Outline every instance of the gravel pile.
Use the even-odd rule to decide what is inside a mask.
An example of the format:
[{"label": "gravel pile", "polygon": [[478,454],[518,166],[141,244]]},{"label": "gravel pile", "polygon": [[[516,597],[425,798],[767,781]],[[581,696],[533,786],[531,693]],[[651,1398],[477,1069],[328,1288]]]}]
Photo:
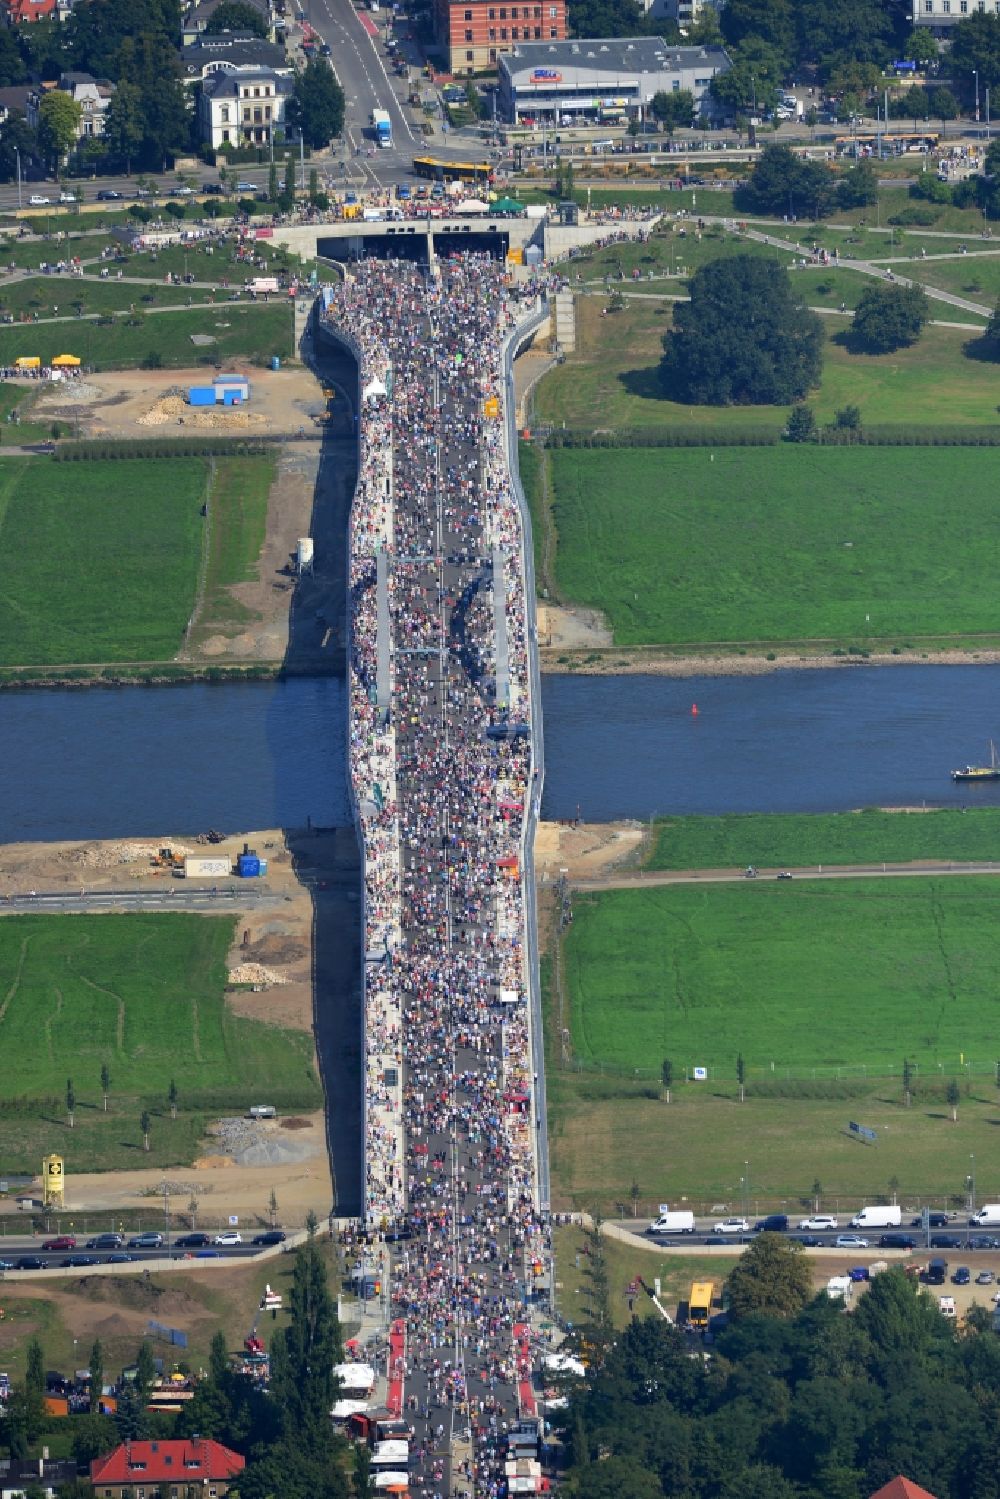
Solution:
[{"label": "gravel pile", "polygon": [[94,385],[81,379],[60,381],[53,391],[62,400],[67,400],[79,403],[89,402],[103,397],[103,391]]},{"label": "gravel pile", "polygon": [[148,427],[176,424],[179,418],[183,418],[185,425],[203,429],[244,430],[263,424],[264,419],[261,414],[233,408],[190,408],[181,397],[167,396],[156,403],[148,412],[137,418],[137,424]]},{"label": "gravel pile", "polygon": [[214,1144],[208,1153],[230,1156],[239,1166],[263,1166],[293,1164],[312,1157],[316,1152],[316,1147],[310,1143],[279,1134],[260,1121],[227,1117],[219,1120],[211,1132]]},{"label": "gravel pile", "polygon": [[287,984],[290,980],[259,963],[243,963],[229,971],[229,983],[242,985],[246,984],[267,987]]}]

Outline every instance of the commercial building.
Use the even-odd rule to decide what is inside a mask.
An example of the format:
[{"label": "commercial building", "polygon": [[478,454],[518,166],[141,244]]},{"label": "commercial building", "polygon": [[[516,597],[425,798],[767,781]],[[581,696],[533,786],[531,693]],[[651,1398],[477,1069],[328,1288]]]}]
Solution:
[{"label": "commercial building", "polygon": [[188,1494],[197,1493],[200,1499],[221,1499],[246,1465],[244,1457],[215,1441],[198,1437],[189,1440],[131,1441],[120,1445],[110,1453],[95,1459],[90,1466],[90,1477],[96,1499],[156,1499],[160,1494],[172,1499],[187,1499]]},{"label": "commercial building", "polygon": [[993,16],[1000,16],[1000,0],[911,0],[911,21],[914,26],[926,27],[939,39],[948,41],[951,30],[957,23],[973,14],[984,13]]},{"label": "commercial building", "polygon": [[658,37],[643,37],[630,39],[582,40],[557,43],[523,43],[499,59],[499,111],[508,124],[546,121],[554,124],[617,123],[645,117],[655,93],[688,90],[693,95],[697,112],[711,114],[713,103],[709,90],[712,78],[732,66],[724,50],[717,48],[671,46]]},{"label": "commercial building", "polygon": [[567,37],[566,0],[532,0],[528,3],[498,3],[494,0],[435,0],[435,23],[438,42],[447,52],[449,70],[456,75],[465,75],[496,68],[499,57],[520,43],[562,41]]},{"label": "commercial building", "polygon": [[262,68],[250,72],[215,72],[205,80],[198,98],[199,129],[203,140],[216,149],[228,144],[236,146],[265,145],[283,137],[287,101],[293,90],[294,81],[291,76]]}]

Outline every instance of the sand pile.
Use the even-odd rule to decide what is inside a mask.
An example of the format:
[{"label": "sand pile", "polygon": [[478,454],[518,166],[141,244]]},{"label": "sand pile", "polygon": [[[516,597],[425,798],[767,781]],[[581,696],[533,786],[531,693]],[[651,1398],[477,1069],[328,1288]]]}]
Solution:
[{"label": "sand pile", "polygon": [[180,396],[169,395],[162,398],[146,412],[136,419],[138,425],[146,427],[157,427],[169,424],[176,425],[181,418],[185,426],[203,429],[224,430],[246,430],[264,424],[264,415],[241,408],[221,407],[191,408]]},{"label": "sand pile", "polygon": [[167,845],[158,843],[108,842],[99,844],[83,844],[66,851],[62,857],[65,862],[82,868],[109,869],[118,865],[150,860],[158,855],[161,847],[169,846],[176,855],[187,856],[193,852],[189,847],[172,842]]},{"label": "sand pile", "polygon": [[241,964],[229,971],[229,982],[233,984],[247,984],[266,987],[287,984],[290,980],[261,964],[249,962]]}]

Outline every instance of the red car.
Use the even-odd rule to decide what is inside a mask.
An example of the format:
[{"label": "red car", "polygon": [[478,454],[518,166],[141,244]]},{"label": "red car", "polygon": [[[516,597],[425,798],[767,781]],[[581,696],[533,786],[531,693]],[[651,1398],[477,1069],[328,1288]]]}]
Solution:
[{"label": "red car", "polygon": [[71,1236],[60,1236],[44,1241],[41,1246],[42,1251],[63,1251],[72,1250],[77,1247],[77,1241],[75,1237]]}]

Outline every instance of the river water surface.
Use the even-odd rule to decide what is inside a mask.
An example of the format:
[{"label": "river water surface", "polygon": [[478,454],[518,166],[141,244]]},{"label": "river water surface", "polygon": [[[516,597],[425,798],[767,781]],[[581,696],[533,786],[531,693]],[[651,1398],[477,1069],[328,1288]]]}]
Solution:
[{"label": "river water surface", "polygon": [[[952,767],[984,759],[991,735],[1000,742],[1000,666],[902,666],[778,672],[764,676],[695,678],[558,676],[542,678],[547,766],[543,815],[550,818],[648,818],[652,813],[839,810],[868,805],[1000,804],[1000,782],[978,788],[952,784]],[[0,842],[192,833],[216,826],[226,830],[347,824],[344,681],[323,677],[274,683],[108,690],[3,692],[0,698]]]}]

